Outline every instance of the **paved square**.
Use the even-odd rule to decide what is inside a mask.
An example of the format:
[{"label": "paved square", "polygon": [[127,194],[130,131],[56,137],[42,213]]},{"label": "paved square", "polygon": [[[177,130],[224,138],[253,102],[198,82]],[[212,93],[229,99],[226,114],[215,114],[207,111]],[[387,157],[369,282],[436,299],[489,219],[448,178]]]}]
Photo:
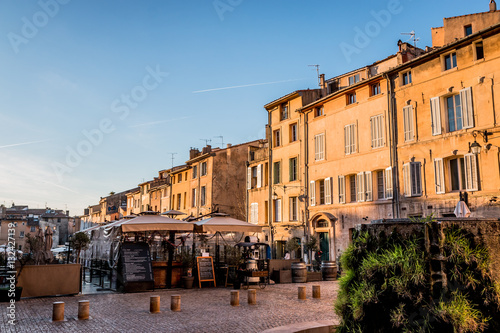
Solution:
[{"label": "paved square", "polygon": [[[247,290],[240,289],[240,307],[230,306],[230,288],[181,289],[129,294],[106,294],[48,298],[25,299],[16,303],[17,325],[13,326],[8,324],[7,309],[8,303],[0,303],[1,313],[0,332],[9,332],[153,332],[260,332],[270,328],[297,323],[322,320],[338,320],[332,307],[338,291],[338,281],[330,282],[325,281],[303,284],[282,284],[270,285],[262,290],[257,288],[257,305],[251,306],[247,304]],[[65,301],[65,322],[52,323],[52,302]],[[78,304],[80,300],[90,300],[90,321],[77,321]],[[152,295],[161,295],[161,314],[149,314],[149,300]],[[170,295],[181,295],[181,312],[170,312]],[[307,301],[298,301],[297,292],[299,286],[307,286]],[[321,285],[321,299],[312,299],[312,285]]]}]

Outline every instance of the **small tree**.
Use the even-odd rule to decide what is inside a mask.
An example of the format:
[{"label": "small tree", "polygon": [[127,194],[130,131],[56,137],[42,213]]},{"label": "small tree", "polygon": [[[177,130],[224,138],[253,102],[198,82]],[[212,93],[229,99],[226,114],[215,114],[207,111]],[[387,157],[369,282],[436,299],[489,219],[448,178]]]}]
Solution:
[{"label": "small tree", "polygon": [[76,263],[79,263],[79,260],[81,251],[87,248],[90,242],[90,240],[87,234],[83,232],[79,232],[75,233],[71,241],[71,245],[76,251]]}]

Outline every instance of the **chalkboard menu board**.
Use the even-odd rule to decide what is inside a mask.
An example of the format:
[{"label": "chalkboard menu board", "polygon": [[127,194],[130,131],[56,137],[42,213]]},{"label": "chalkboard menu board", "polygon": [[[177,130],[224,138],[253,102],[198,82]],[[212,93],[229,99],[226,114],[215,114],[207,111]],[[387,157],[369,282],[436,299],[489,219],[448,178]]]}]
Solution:
[{"label": "chalkboard menu board", "polygon": [[201,282],[213,282],[215,287],[216,285],[214,271],[213,262],[213,258],[211,257],[197,257],[198,278],[199,282],[199,286],[201,289]]},{"label": "chalkboard menu board", "polygon": [[120,257],[122,281],[126,291],[135,291],[151,289],[151,286],[154,280],[148,243],[132,243],[126,242],[122,244]]}]

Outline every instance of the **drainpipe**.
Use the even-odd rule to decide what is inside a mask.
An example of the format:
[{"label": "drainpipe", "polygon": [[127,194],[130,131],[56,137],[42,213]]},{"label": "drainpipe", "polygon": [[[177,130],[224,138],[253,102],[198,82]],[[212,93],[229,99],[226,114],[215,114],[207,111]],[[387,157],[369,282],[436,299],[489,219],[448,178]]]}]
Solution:
[{"label": "drainpipe", "polygon": [[[305,233],[306,239],[308,242],[309,238],[308,226],[309,220],[309,179],[308,174],[309,176],[308,149],[308,113],[304,111],[304,121],[303,119],[304,127],[304,158],[303,156],[304,164],[304,188],[305,200],[304,198],[305,204]],[[310,250],[308,254],[309,259],[312,263],[312,255]]]},{"label": "drainpipe", "polygon": [[268,221],[270,233],[271,252],[271,256],[274,260],[276,257],[276,251],[274,243],[273,217],[273,210],[274,208],[272,200],[273,182],[273,173],[274,171],[272,162],[273,160],[272,144],[273,146],[272,137],[272,121],[271,112],[267,110],[268,112],[268,134],[267,132],[269,154],[268,169],[268,185],[269,183],[268,189],[269,193],[268,194]]}]

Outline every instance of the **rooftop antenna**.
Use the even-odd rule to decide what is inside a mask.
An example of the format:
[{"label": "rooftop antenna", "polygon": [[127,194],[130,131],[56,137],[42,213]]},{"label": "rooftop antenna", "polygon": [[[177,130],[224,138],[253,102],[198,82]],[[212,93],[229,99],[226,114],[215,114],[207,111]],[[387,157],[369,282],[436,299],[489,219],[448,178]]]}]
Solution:
[{"label": "rooftop antenna", "polygon": [[224,145],[223,136],[216,136],[213,138],[220,138],[221,140],[221,149],[222,149]]},{"label": "rooftop antenna", "polygon": [[316,69],[318,77],[318,84],[321,89],[321,82],[319,70],[320,69],[320,65],[316,64],[317,65],[308,65],[308,67],[316,67]]},{"label": "rooftop antenna", "polygon": [[406,33],[401,33],[401,35],[407,35],[411,37],[407,40],[409,41],[413,41],[415,49],[417,46],[417,42],[421,39],[416,37],[416,34],[414,30],[410,31],[412,32]]},{"label": "rooftop antenna", "polygon": [[209,142],[210,144],[212,140],[210,139],[200,139],[201,141],[205,141],[205,146],[208,146]]},{"label": "rooftop antenna", "polygon": [[166,153],[170,155],[171,155],[172,165],[172,169],[174,166],[174,161],[175,157],[174,156],[178,154],[176,153]]}]

